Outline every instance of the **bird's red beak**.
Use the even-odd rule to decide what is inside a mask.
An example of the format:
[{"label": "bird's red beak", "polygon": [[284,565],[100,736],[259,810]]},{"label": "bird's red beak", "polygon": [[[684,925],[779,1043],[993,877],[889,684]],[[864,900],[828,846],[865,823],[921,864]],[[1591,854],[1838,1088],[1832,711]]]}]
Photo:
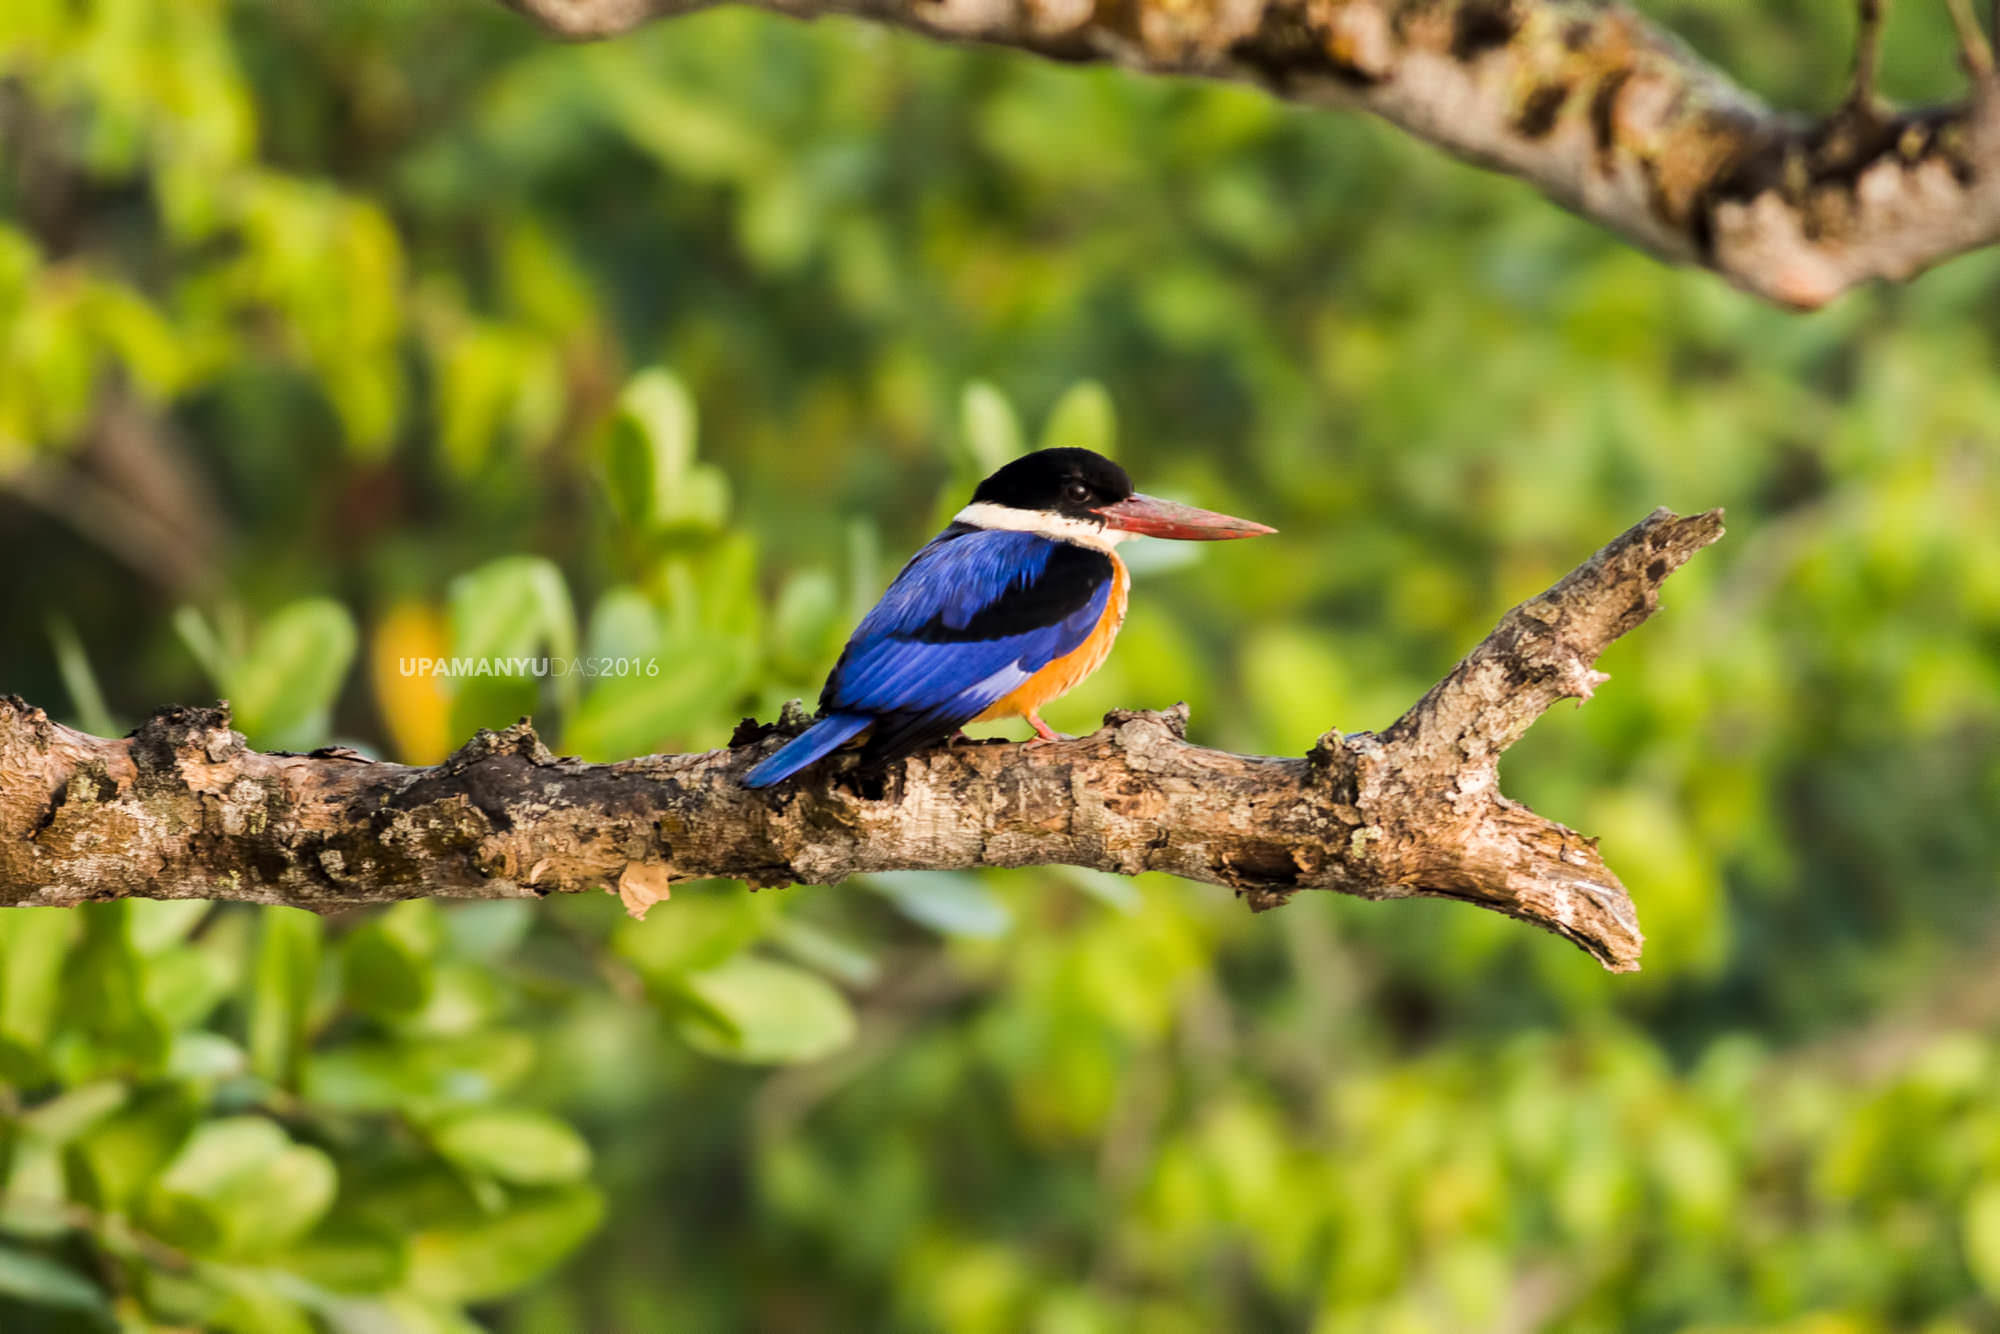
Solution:
[{"label": "bird's red beak", "polygon": [[1275,529],[1258,523],[1137,493],[1125,499],[1094,510],[1111,528],[1137,535],[1182,540],[1228,540],[1272,534]]}]

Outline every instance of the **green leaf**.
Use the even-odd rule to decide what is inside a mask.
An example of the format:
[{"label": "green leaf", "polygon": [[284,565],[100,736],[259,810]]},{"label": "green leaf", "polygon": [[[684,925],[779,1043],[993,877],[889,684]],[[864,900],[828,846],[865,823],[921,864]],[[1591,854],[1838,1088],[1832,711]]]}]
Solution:
[{"label": "green leaf", "polygon": [[98,1286],[74,1271],[45,1257],[0,1244],[0,1292],[32,1306],[110,1314],[107,1296]]},{"label": "green leaf", "polygon": [[171,947],[146,962],[144,985],[145,1001],[170,1029],[184,1030],[203,1022],[211,1012],[239,986],[241,970],[238,960],[221,951]]},{"label": "green leaf", "polygon": [[[145,1334],[154,1334],[154,1330],[191,1328],[206,1330],[212,1328],[211,1318],[222,1302],[224,1296],[212,1284],[190,1273],[176,1272],[163,1266],[148,1266],[134,1273],[142,1282],[141,1290],[146,1314],[158,1323]],[[129,1327],[122,1334],[140,1334]]]},{"label": "green leaf", "polygon": [[281,1154],[291,1144],[283,1128],[273,1120],[253,1116],[237,1116],[206,1122],[190,1137],[159,1183],[164,1191],[199,1197],[209,1196],[246,1173],[257,1171]]},{"label": "green leaf", "polygon": [[318,1148],[293,1144],[279,1125],[261,1117],[241,1116],[210,1121],[199,1126],[153,1186],[145,1211],[162,1237],[201,1252],[213,1251],[241,1258],[267,1255],[285,1248],[306,1234],[329,1208],[337,1190],[337,1175],[332,1160]]},{"label": "green leaf", "polygon": [[1963,1241],[1967,1263],[1977,1281],[1990,1297],[2000,1298],[2000,1180],[1988,1179],[1975,1187],[1964,1204],[1962,1227]]},{"label": "green leaf", "polygon": [[442,1301],[467,1302],[491,1300],[523,1288],[556,1267],[597,1228],[603,1212],[603,1198],[590,1186],[573,1186],[521,1194],[505,1213],[446,1227],[419,1227],[410,1234],[409,1289],[421,1297]]},{"label": "green leaf", "polygon": [[434,973],[433,963],[440,932],[435,905],[421,900],[396,905],[352,932],[342,944],[344,993],[347,1004],[360,1012],[386,1020],[419,1012],[430,998]]},{"label": "green leaf", "polygon": [[861,883],[890,899],[906,917],[943,934],[989,939],[1005,933],[1012,925],[1012,913],[978,877],[955,872],[909,871],[872,874]]},{"label": "green leaf", "polygon": [[392,1018],[416,1012],[427,1003],[430,993],[431,972],[427,960],[372,924],[354,931],[343,945],[344,994],[346,1003],[354,1010],[380,1018]]},{"label": "green leaf", "polygon": [[124,1212],[141,1196],[185,1142],[199,1115],[194,1095],[179,1085],[166,1085],[139,1093],[134,1099],[78,1136],[73,1147],[74,1159],[87,1176],[88,1188],[79,1192],[93,1208],[109,1212]]},{"label": "green leaf", "polygon": [[13,908],[0,915],[0,1032],[33,1050],[47,1041],[60,1006],[62,968],[85,915],[70,908]]},{"label": "green leaf", "polygon": [[275,1260],[279,1266],[321,1288],[344,1294],[383,1293],[399,1285],[407,1272],[409,1253],[401,1233],[392,1228],[335,1215],[323,1220],[316,1228]]},{"label": "green leaf", "polygon": [[563,574],[554,563],[540,556],[520,555],[499,558],[453,580],[449,590],[452,654],[480,658],[526,656],[545,646],[551,655],[567,658],[576,654],[577,636],[575,617]]},{"label": "green leaf", "polygon": [[127,928],[133,947],[140,955],[150,957],[159,955],[185,939],[215,906],[212,901],[197,899],[180,899],[166,900],[134,899],[128,901],[128,917]]},{"label": "green leaf", "polygon": [[603,446],[604,466],[612,503],[626,523],[642,532],[689,525],[709,531],[720,527],[727,517],[729,498],[727,482],[718,469],[696,462],[697,415],[693,400],[675,376],[657,367],[634,376],[620,396],[619,409],[608,426]]},{"label": "green leaf", "polygon": [[674,509],[675,500],[695,459],[697,415],[693,400],[675,376],[662,369],[651,369],[634,376],[623,389],[605,446],[605,465],[614,505],[628,522],[643,529],[657,524]]},{"label": "green leaf", "polygon": [[359,636],[351,616],[343,606],[328,599],[310,598],[289,604],[263,623],[243,658],[231,667],[225,684],[234,720],[255,745],[299,750],[325,741],[331,707],[356,653]]},{"label": "green leaf", "polygon": [[518,1083],[533,1066],[536,1051],[533,1039],[521,1032],[489,1030],[457,1037],[431,1040],[351,1042],[310,1056],[301,1084],[306,1097],[331,1109],[349,1111],[406,1111],[436,1105],[484,1102]]},{"label": "green leaf", "polygon": [[773,658],[779,671],[792,678],[809,678],[824,672],[839,649],[845,629],[839,592],[832,575],[816,569],[798,572],[784,585],[771,616],[769,639]]},{"label": "green leaf", "polygon": [[703,544],[698,551],[662,563],[662,574],[668,590],[668,640],[673,646],[685,651],[719,637],[758,642],[766,620],[755,543],[744,533],[732,533]]},{"label": "green leaf", "polygon": [[[448,593],[452,657],[467,659],[467,670],[485,674],[454,677],[453,726],[463,733],[477,726],[502,724],[534,709],[541,682],[531,673],[543,654],[566,665],[577,656],[577,623],[561,569],[541,556],[517,555],[494,560],[453,580]],[[558,669],[552,660],[549,675],[562,709],[573,709],[582,684],[579,672]]]},{"label": "green leaf", "polygon": [[1055,404],[1045,422],[1040,441],[1040,448],[1068,447],[1088,449],[1108,456],[1116,452],[1115,415],[1111,397],[1101,384],[1091,379],[1073,384]]},{"label": "green leaf", "polygon": [[311,1004],[318,979],[323,924],[320,918],[306,911],[275,906],[262,909],[250,1004],[249,1046],[252,1071],[282,1088],[296,1088],[308,1028]]},{"label": "green leaf", "polygon": [[45,1140],[26,1134],[10,1137],[4,1181],[0,1183],[0,1231],[26,1238],[46,1239],[59,1237],[70,1229],[62,1210],[70,1202],[61,1148]]},{"label": "green leaf", "polygon": [[57,616],[49,621],[49,633],[60,677],[69,696],[77,723],[84,731],[103,737],[115,736],[122,730],[111,717],[87,653],[68,618]]},{"label": "green leaf", "polygon": [[974,381],[966,386],[961,399],[960,424],[962,445],[973,475],[984,476],[1024,452],[1021,430],[1012,408],[1002,393],[987,381]]},{"label": "green leaf", "polygon": [[174,1035],[167,1062],[167,1075],[182,1080],[209,1081],[230,1078],[247,1073],[248,1055],[234,1042],[218,1034],[202,1031],[188,1031]]},{"label": "green leaf", "polygon": [[813,194],[797,173],[783,170],[749,180],[736,216],[739,245],[758,269],[775,277],[795,270],[810,254],[820,229]]},{"label": "green leaf", "polygon": [[217,1269],[209,1276],[226,1294],[223,1300],[204,1314],[203,1327],[221,1334],[317,1334],[314,1322],[295,1296],[282,1288],[296,1288],[296,1284],[282,1284],[281,1276],[240,1269]]},{"label": "green leaf", "polygon": [[545,437],[561,410],[560,368],[548,344],[514,330],[490,326],[472,327],[451,340],[441,352],[436,397],[439,415],[439,446],[445,460],[459,477],[471,477],[488,463],[497,442],[511,438],[534,443]]},{"label": "green leaf", "polygon": [[147,1001],[144,964],[132,944],[129,925],[133,900],[94,905],[84,915],[84,938],[65,971],[65,992],[70,1034],[80,1041],[60,1048],[60,1065],[67,1078],[75,1080],[110,1072],[129,1074],[153,1071],[164,1059],[168,1041],[167,1026]]},{"label": "green leaf", "polygon": [[625,659],[646,658],[657,653],[661,645],[661,631],[658,616],[650,600],[640,591],[627,585],[606,590],[593,608],[586,636],[586,655],[595,659]]},{"label": "green leaf", "polygon": [[590,1169],[591,1153],[583,1139],[569,1125],[541,1113],[521,1110],[480,1109],[462,1113],[434,1126],[430,1136],[439,1153],[461,1168],[517,1185],[558,1185],[583,1179]]},{"label": "green leaf", "polygon": [[794,916],[778,915],[771,922],[768,937],[772,944],[798,962],[856,989],[871,986],[878,980],[880,970],[875,961],[862,947],[848,939]]},{"label": "green leaf", "polygon": [[467,962],[441,960],[431,965],[427,999],[421,1009],[389,1019],[399,1033],[410,1039],[468,1037],[492,1023],[500,1012],[517,994],[494,969]]},{"label": "green leaf", "polygon": [[853,1037],[856,1022],[843,994],[818,976],[789,965],[742,955],[716,968],[685,975],[680,984],[698,1005],[683,1015],[678,1030],[692,1046],[711,1055],[751,1063],[788,1063],[814,1060],[845,1046]]},{"label": "green leaf", "polygon": [[192,606],[182,605],[174,610],[170,619],[174,631],[212,683],[227,694],[234,656],[200,610]]},{"label": "green leaf", "polygon": [[669,517],[671,522],[708,531],[718,530],[726,523],[730,509],[731,494],[727,478],[720,469],[708,464],[697,464],[688,474],[677,508]]}]

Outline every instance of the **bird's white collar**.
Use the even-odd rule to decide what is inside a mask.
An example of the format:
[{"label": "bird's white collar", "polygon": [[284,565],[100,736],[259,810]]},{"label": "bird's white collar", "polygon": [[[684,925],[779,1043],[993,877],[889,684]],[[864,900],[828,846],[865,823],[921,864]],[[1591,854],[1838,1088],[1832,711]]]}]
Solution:
[{"label": "bird's white collar", "polygon": [[961,509],[954,517],[954,522],[982,529],[1026,532],[1108,553],[1121,542],[1138,534],[1108,527],[1102,523],[986,502],[975,502]]}]

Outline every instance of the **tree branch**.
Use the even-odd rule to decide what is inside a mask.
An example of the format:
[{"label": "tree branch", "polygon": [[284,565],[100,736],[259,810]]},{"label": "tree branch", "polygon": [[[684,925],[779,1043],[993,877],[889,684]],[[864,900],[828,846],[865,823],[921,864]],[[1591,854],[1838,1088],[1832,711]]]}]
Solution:
[{"label": "tree branch", "polygon": [[1684,519],[1659,509],[1543,594],[1511,610],[1487,639],[1383,734],[1328,732],[1303,760],[1241,756],[1186,743],[1186,711],[1111,713],[1095,735],[1031,750],[999,741],[937,748],[875,773],[849,755],[799,784],[753,793],[739,782],[749,767],[804,723],[795,709],[777,726],[744,723],[728,749],[595,765],[549,755],[528,723],[482,733],[442,764],[426,768],[373,761],[339,748],[300,755],[252,752],[219,707],[163,709],[124,740],[99,739],[59,725],[17,697],[0,698],[0,905],[64,904],[122,897],[237,899],[322,910],[422,896],[523,897],[614,885],[638,912],[678,881],[726,875],[765,887],[898,869],[1070,864],[1126,874],[1156,870],[1233,887],[1257,910],[1308,888],[1379,898],[1433,895],[1464,899],[1558,932],[1615,970],[1636,969],[1642,940],[1630,899],[1590,841],[1500,795],[1497,759],[1557,699],[1586,697],[1606,679],[1591,666],[1608,644],[1653,614],[1663,579],[1723,532],[1720,510]]},{"label": "tree branch", "polygon": [[[1776,113],[1628,8],[1575,0],[742,0],[799,19],[844,14],[941,38],[1003,45],[1067,61],[1111,61],[1138,71],[1245,81],[1299,102],[1366,109],[1458,156],[1527,181],[1556,201],[1663,258],[1707,266],[1748,292],[1787,307],[1813,309],[1870,278],[1906,280],[1944,259],[2000,239],[2000,88],[1969,42],[1975,88],[1961,104],[1890,114],[1873,105],[1872,84],[1879,11],[1870,0],[1858,39],[1855,88],[1837,112],[1820,120]],[[600,37],[705,7],[714,0],[504,0],[560,37]]]}]

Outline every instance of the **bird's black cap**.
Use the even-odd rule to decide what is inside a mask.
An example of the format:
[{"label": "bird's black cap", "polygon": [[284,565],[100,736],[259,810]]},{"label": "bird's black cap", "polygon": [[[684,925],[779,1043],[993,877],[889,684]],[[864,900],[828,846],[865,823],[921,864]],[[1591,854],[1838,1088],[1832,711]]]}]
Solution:
[{"label": "bird's black cap", "polygon": [[1126,472],[1113,461],[1083,448],[1066,447],[1040,450],[1015,459],[986,478],[975,491],[972,502],[1000,505],[1013,509],[1088,518],[1099,508],[1128,498],[1134,489]]}]

